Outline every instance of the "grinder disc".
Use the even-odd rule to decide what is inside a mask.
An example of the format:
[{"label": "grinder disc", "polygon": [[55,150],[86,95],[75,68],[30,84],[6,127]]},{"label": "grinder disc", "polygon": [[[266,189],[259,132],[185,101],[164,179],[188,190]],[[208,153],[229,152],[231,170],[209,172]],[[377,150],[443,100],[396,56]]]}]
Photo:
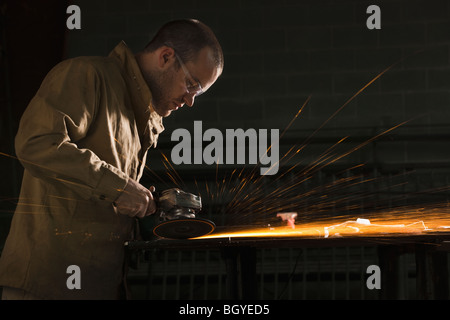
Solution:
[{"label": "grinder disc", "polygon": [[212,221],[204,219],[194,218],[178,218],[163,222],[159,224],[153,229],[153,233],[157,236],[165,238],[176,239],[184,239],[193,238],[209,234],[215,229],[215,225]]}]

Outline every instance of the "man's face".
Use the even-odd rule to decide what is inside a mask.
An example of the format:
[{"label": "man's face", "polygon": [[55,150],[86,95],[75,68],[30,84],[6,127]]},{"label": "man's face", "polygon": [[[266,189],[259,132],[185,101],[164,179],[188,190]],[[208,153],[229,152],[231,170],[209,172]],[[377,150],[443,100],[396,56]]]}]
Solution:
[{"label": "man's face", "polygon": [[144,76],[148,82],[153,98],[153,107],[158,114],[164,117],[168,116],[174,111],[182,107],[186,104],[192,108],[197,92],[191,89],[200,83],[203,92],[207,91],[214,83],[217,79],[221,72],[214,64],[212,59],[211,50],[207,48],[202,49],[198,54],[195,60],[186,62],[182,61],[171,48],[167,48],[167,52],[163,52],[160,61],[160,67],[157,72],[148,73],[144,72]]}]

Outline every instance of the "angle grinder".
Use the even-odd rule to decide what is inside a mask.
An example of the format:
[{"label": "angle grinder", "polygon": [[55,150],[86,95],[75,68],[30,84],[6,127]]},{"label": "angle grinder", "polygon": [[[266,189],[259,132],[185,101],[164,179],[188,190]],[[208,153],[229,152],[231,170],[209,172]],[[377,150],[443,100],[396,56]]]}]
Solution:
[{"label": "angle grinder", "polygon": [[156,215],[159,215],[159,223],[153,228],[153,234],[159,237],[173,239],[184,239],[193,238],[209,234],[215,229],[215,224],[209,220],[197,217],[197,214],[201,211],[202,207],[201,197],[190,193],[185,192],[177,188],[171,188],[158,193],[153,193],[154,199],[157,205],[157,210]]}]

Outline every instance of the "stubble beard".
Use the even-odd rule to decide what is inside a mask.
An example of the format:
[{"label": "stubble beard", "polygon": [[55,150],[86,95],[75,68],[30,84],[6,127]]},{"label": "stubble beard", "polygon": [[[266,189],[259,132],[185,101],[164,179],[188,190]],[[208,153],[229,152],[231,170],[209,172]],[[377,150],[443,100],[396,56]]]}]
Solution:
[{"label": "stubble beard", "polygon": [[166,100],[169,96],[169,90],[170,86],[169,81],[171,77],[168,73],[169,72],[165,72],[160,74],[155,74],[145,73],[144,77],[148,85],[152,95],[152,104],[155,111],[160,115],[164,117],[169,116],[171,112],[168,107],[170,103]]}]

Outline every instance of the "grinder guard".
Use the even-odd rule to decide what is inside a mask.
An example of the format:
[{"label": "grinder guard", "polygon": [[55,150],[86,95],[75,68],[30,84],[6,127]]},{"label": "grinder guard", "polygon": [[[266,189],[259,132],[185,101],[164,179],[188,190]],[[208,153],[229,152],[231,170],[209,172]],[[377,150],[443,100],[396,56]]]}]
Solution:
[{"label": "grinder guard", "polygon": [[202,208],[201,197],[188,193],[176,188],[162,191],[159,195],[154,193],[154,198],[157,204],[157,211],[156,215],[159,216],[159,224],[154,227],[153,234],[159,237],[174,239],[187,239],[202,236],[211,233],[215,228],[215,224],[211,221],[205,219],[197,218],[196,214],[200,212]]}]

